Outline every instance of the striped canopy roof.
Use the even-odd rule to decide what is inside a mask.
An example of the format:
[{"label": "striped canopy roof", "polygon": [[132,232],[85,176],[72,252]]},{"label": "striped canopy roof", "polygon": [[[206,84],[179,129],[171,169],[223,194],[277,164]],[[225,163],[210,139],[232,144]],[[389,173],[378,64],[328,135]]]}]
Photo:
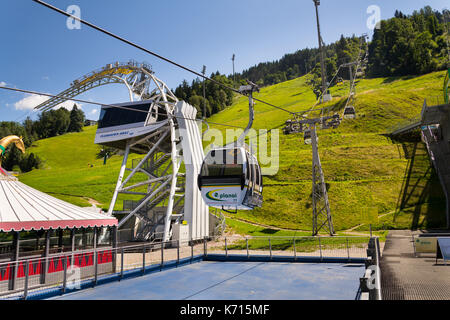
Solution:
[{"label": "striped canopy roof", "polygon": [[62,201],[30,187],[20,182],[14,177],[0,174],[0,232],[21,231],[75,228],[117,226],[118,222],[116,218],[108,216],[99,212],[97,213],[87,208],[82,208]]}]

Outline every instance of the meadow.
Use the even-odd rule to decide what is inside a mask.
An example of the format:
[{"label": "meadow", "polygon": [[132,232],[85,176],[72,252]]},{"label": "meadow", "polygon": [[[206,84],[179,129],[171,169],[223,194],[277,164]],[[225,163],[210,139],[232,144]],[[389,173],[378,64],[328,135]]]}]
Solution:
[{"label": "meadow", "polygon": [[[395,125],[406,122],[420,114],[424,99],[441,95],[444,72],[435,72],[424,76],[396,78],[381,78],[360,80],[357,85],[355,107],[358,118],[351,120],[344,120],[338,129],[318,131],[320,155],[327,185],[334,226],[338,233],[346,230],[367,231],[370,223],[374,230],[402,228],[438,228],[445,223],[443,196],[440,185],[420,142],[399,143],[388,138],[388,134]],[[250,223],[288,230],[292,233],[310,234],[312,222],[311,193],[311,146],[303,144],[303,134],[283,135],[282,129],[290,114],[257,102],[255,106],[254,130],[269,129],[267,136],[271,137],[270,129],[279,129],[279,170],[264,178],[264,207],[251,211],[241,211],[227,219],[228,226],[239,233],[251,233],[241,224]],[[44,161],[44,168],[20,175],[20,180],[33,187],[80,206],[88,206],[94,201],[102,208],[107,209],[113,192],[122,160],[120,155],[115,155],[103,166],[103,159],[96,159],[96,155],[101,148],[93,143],[96,127],[86,127],[82,133],[70,134],[38,141],[27,151],[37,153]],[[301,112],[317,108],[315,96],[308,84],[308,75],[300,78],[263,88],[254,96],[293,112]],[[244,97],[236,97],[233,105],[208,119],[209,122],[245,127],[248,120],[248,100]],[[349,83],[331,88],[333,100],[319,106],[326,108],[324,114],[342,113],[349,90]],[[227,127],[216,125],[210,125],[225,135]],[[411,170],[411,158],[421,160]],[[320,116],[319,112],[310,111],[307,116]],[[419,190],[412,186],[422,183],[425,187]],[[416,145],[415,154],[410,154],[411,145]],[[128,161],[142,157],[133,154]],[[205,147],[214,140],[203,141]],[[120,196],[116,209],[121,207]],[[408,175],[408,186],[405,182]]]}]

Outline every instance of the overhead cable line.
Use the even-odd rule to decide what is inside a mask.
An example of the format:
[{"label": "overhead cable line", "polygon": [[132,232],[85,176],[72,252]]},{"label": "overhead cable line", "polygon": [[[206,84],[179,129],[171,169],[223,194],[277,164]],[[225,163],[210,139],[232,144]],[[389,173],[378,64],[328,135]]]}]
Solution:
[{"label": "overhead cable line", "polygon": [[[154,56],[158,58],[182,69],[189,72],[194,74],[201,78],[208,80],[225,88],[239,94],[243,94],[240,91],[221,82],[207,76],[203,75],[203,74],[158,54],[147,49],[126,39],[93,24],[80,18],[66,12],[45,2],[38,0],[32,0],[35,2],[55,11],[68,17],[76,20],[96,30],[116,39],[136,48]],[[267,105],[278,109],[291,114],[295,113],[259,99],[253,98],[254,100]]]},{"label": "overhead cable line", "polygon": [[[68,100],[90,104],[115,108],[144,113],[149,114],[158,114],[154,111],[148,111],[131,108],[121,106],[90,101],[79,99],[70,98],[35,91],[27,90],[23,89],[0,86],[0,89],[25,93],[38,95],[52,97],[60,97]],[[242,127],[236,126],[222,123],[208,122],[210,124],[241,129],[245,129]],[[195,119],[183,117],[176,116],[172,115],[172,117],[178,119],[182,119],[190,121],[203,121],[200,119]],[[165,104],[171,104],[173,103],[167,102],[162,103]]]}]

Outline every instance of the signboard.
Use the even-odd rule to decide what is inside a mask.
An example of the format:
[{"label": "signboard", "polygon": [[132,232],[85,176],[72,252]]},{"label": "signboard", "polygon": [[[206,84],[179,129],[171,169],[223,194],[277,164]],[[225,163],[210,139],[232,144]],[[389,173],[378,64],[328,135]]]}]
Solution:
[{"label": "signboard", "polygon": [[436,260],[439,259],[443,259],[446,265],[448,260],[450,263],[450,238],[438,238],[437,241],[437,245]]},{"label": "signboard", "polygon": [[437,244],[437,238],[433,237],[417,237],[414,242],[415,248],[416,253],[434,253],[436,252]]}]

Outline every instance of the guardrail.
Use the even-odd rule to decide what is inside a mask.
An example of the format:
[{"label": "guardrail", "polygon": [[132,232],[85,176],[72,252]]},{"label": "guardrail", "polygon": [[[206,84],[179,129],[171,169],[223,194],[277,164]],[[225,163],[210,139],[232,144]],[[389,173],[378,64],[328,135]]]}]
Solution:
[{"label": "guardrail", "polygon": [[380,263],[381,253],[380,246],[378,238],[372,237],[369,241],[367,252],[368,259],[366,261],[366,270],[364,276],[360,280],[360,287],[357,295],[357,299],[362,300],[382,300],[381,281],[381,274]]},{"label": "guardrail", "polygon": [[301,237],[283,236],[272,237],[256,236],[234,236],[228,237],[223,237],[213,238],[207,245],[207,255],[217,254],[221,254],[226,257],[230,255],[244,255],[248,257],[257,256],[267,256],[270,258],[276,258],[277,256],[290,257],[297,259],[315,257],[324,260],[329,258],[346,260],[357,259],[366,259],[367,255],[366,251],[368,247],[369,237],[341,237],[337,236],[331,237],[321,237],[305,236]]},{"label": "guardrail", "polygon": [[58,291],[62,294],[70,290],[94,286],[108,277],[118,280],[136,273],[144,274],[153,268],[162,269],[166,263],[171,262],[176,266],[181,263],[192,262],[198,256],[204,256],[203,239],[193,239],[182,244],[177,240],[168,241],[163,243],[148,243],[114,248],[110,247],[97,249],[81,250],[50,255],[46,257],[41,257],[0,263],[0,299],[28,299],[29,295],[37,292],[41,293]]},{"label": "guardrail", "polygon": [[306,261],[329,262],[357,262],[362,263],[366,260],[374,238],[364,237],[246,237],[235,236],[231,237],[201,238],[181,241],[173,240],[161,243],[143,243],[135,245],[118,247],[109,247],[54,254],[47,257],[30,258],[0,263],[0,299],[25,299],[58,295],[76,290],[95,286],[101,283],[112,281],[118,281],[131,276],[145,275],[146,273],[197,261],[207,260],[213,256],[219,257],[219,261],[226,261],[233,257],[242,259],[263,258],[268,261],[286,261],[299,262]]}]

